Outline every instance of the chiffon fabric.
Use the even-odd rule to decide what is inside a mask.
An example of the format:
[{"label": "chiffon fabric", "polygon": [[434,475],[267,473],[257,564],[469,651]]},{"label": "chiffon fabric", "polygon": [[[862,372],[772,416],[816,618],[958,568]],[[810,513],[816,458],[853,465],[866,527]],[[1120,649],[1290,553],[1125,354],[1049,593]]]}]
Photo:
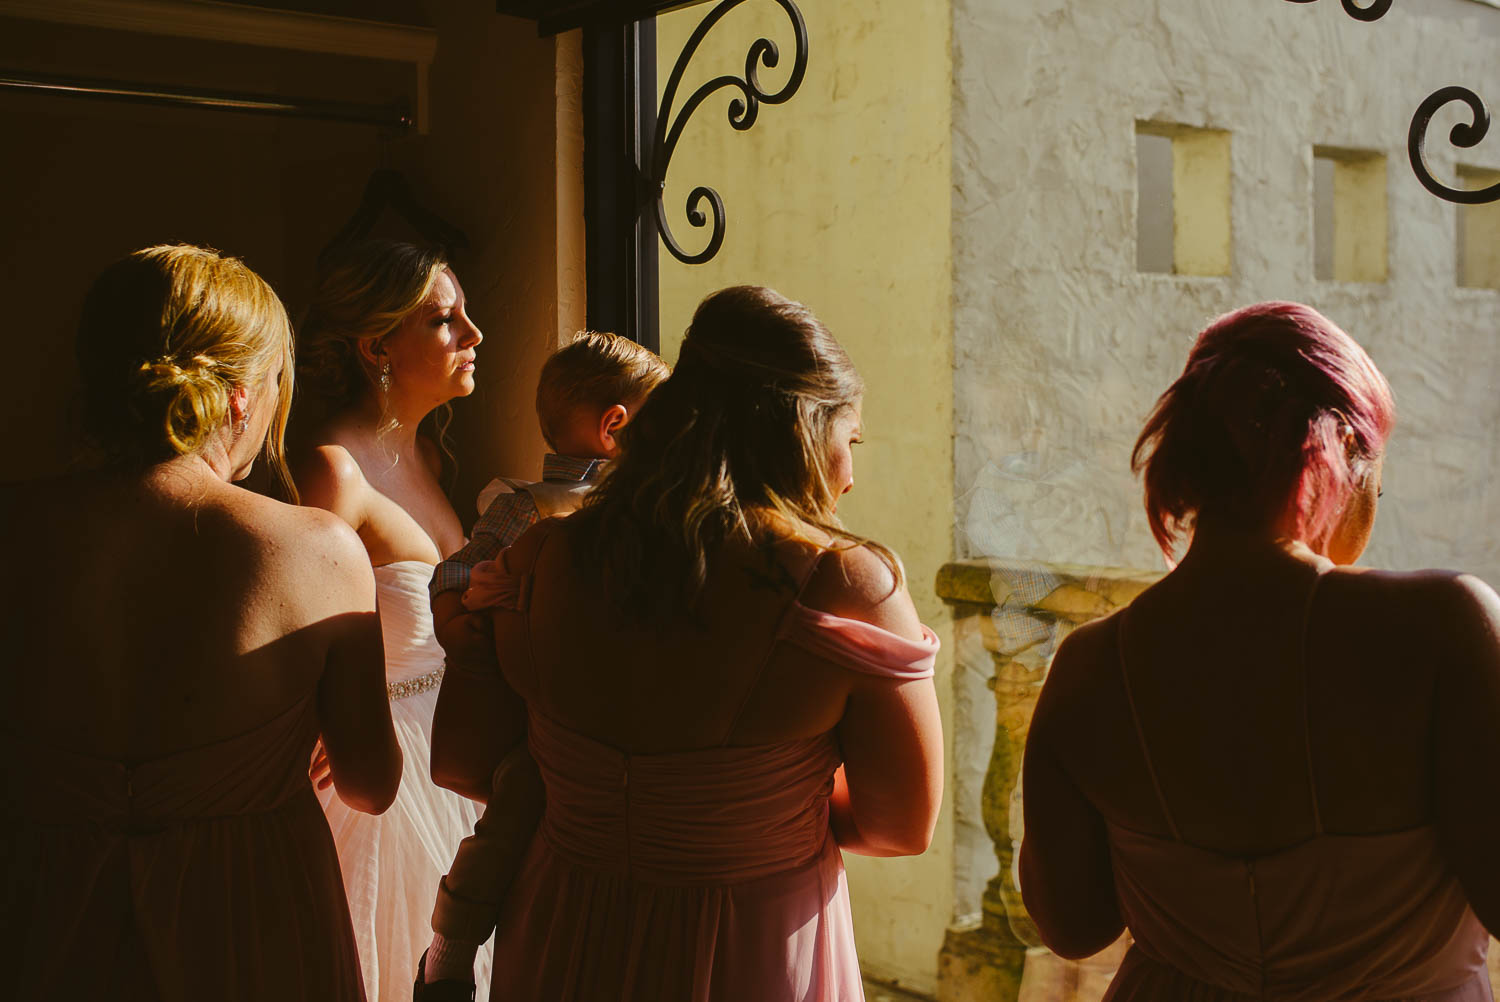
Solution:
[{"label": "chiffon fabric", "polygon": [[[1310,753],[1307,768],[1315,834],[1309,840],[1268,855],[1241,859],[1184,843],[1157,776],[1133,701],[1123,643],[1117,641],[1124,683],[1142,752],[1173,837],[1168,839],[1107,825],[1115,882],[1122,914],[1135,940],[1104,999],[1108,1002],[1171,999],[1183,1002],[1410,1000],[1417,1002],[1489,1002],[1493,998],[1486,968],[1487,933],[1475,916],[1457,878],[1444,859],[1433,826],[1375,835],[1341,835],[1324,832]],[[1124,612],[1116,615],[1117,630],[1123,631]]]},{"label": "chiffon fabric", "polygon": [[[431,726],[439,688],[435,685],[391,700],[392,723],[405,760],[397,798],[386,812],[375,817],[348,809],[330,788],[320,795],[341,866],[365,983],[371,1002],[409,1001],[419,959],[432,938],[431,915],[439,880],[446,872],[460,841],[471,832],[478,815],[477,806],[466,798],[435,785],[430,778]],[[395,687],[425,678],[443,666],[443,652],[434,635],[427,586],[435,566],[424,561],[406,560],[375,567],[378,607],[384,639],[387,682]],[[489,983],[491,949],[483,948],[475,965],[481,992]]]},{"label": "chiffon fabric", "polygon": [[10,945],[7,999],[83,999],[356,1002],[365,998],[351,925],[330,832],[308,778],[308,765],[319,727],[313,693],[264,724],[236,737],[135,765],[77,755],[65,748],[44,748],[6,732],[4,741],[5,823],[0,832],[0,931]]},{"label": "chiffon fabric", "polygon": [[[546,810],[519,876],[508,892],[498,921],[492,1002],[858,1002],[863,996],[842,857],[829,829],[828,803],[841,755],[833,732],[769,745],[709,748],[666,754],[630,754],[560,725],[551,714],[544,666],[529,662],[514,667],[538,683],[528,687],[529,744],[546,788]],[[939,641],[929,629],[917,643],[864,623],[814,611],[793,600],[783,610],[771,656],[783,645],[797,645],[848,669],[897,681],[931,677]],[[530,592],[529,574],[510,575],[495,563],[477,567],[474,585],[516,611],[525,610]]]}]

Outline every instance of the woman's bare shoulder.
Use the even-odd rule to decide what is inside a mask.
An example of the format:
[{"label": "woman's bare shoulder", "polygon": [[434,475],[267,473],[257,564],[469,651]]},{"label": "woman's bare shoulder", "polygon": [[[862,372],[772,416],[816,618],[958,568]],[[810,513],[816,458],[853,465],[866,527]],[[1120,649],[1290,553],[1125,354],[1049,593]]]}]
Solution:
[{"label": "woman's bare shoulder", "polygon": [[[361,488],[366,483],[361,467],[347,443],[330,441],[310,444],[296,452],[291,458],[291,471],[299,492],[306,497],[321,498],[347,493]],[[311,504],[327,507],[319,501],[309,500]]]},{"label": "woman's bare shoulder", "polygon": [[900,564],[894,555],[865,544],[851,545],[835,542],[816,558],[817,562],[803,590],[801,602],[808,607],[837,616],[866,622],[912,640],[921,640],[924,635],[913,601],[898,572]]},{"label": "woman's bare shoulder", "polygon": [[357,554],[362,562],[369,564],[363,545],[355,531],[333,512],[306,504],[293,504],[236,487],[230,487],[219,499],[218,508],[245,532],[260,539],[267,547],[289,559],[305,558],[319,560],[348,557]]},{"label": "woman's bare shoulder", "polygon": [[1070,692],[1087,692],[1095,690],[1103,676],[1119,671],[1119,637],[1121,609],[1110,614],[1080,625],[1071,630],[1059,645],[1049,667],[1046,682],[1056,690]]},{"label": "woman's bare shoulder", "polygon": [[1341,568],[1329,573],[1346,600],[1361,606],[1370,613],[1373,622],[1404,630],[1413,628],[1438,630],[1486,628],[1500,613],[1500,599],[1490,585],[1475,575],[1455,570],[1427,569],[1412,571],[1391,571]]}]

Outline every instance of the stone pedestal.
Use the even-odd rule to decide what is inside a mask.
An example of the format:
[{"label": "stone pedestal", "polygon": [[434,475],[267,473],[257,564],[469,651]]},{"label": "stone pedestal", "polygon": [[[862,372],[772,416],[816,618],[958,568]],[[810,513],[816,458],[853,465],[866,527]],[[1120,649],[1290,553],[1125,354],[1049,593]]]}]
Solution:
[{"label": "stone pedestal", "polygon": [[[977,631],[985,664],[960,666],[986,672],[995,699],[996,731],[982,790],[982,818],[999,864],[999,873],[987,884],[978,921],[949,929],[939,959],[939,1002],[1015,1002],[1019,998],[1028,950],[1041,948],[1040,939],[1022,903],[1014,864],[1021,828],[1019,779],[1023,752],[1032,711],[1056,647],[1073,628],[1126,604],[1160,575],[1123,569],[986,558],[945,565],[938,574],[937,593],[954,608],[956,636]],[[977,647],[960,642],[960,659]]]}]

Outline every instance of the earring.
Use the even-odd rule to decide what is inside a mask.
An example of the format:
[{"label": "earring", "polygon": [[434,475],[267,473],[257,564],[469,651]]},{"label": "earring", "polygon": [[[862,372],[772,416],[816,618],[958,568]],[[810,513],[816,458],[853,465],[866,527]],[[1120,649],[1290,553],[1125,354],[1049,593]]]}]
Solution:
[{"label": "earring", "polygon": [[379,377],[379,382],[380,388],[383,393],[389,393],[392,383],[391,368],[389,360],[385,360],[382,364]]},{"label": "earring", "polygon": [[234,427],[235,433],[241,435],[246,432],[248,425],[248,415],[243,415]]}]

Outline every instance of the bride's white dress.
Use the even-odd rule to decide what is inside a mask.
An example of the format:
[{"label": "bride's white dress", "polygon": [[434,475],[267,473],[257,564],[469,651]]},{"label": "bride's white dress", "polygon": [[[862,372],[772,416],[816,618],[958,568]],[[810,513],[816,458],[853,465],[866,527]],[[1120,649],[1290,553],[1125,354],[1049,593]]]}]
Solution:
[{"label": "bride's white dress", "polygon": [[[409,559],[374,568],[394,728],[405,760],[398,796],[385,814],[372,816],[348,809],[330,788],[320,795],[338,852],[369,1002],[410,1000],[418,960],[432,938],[431,917],[440,876],[447,872],[460,841],[472,832],[479,808],[466,798],[436,786],[430,778],[431,729],[444,655],[434,635],[427,587],[435,565]],[[477,962],[478,998],[487,998],[493,945],[485,945]]]}]

